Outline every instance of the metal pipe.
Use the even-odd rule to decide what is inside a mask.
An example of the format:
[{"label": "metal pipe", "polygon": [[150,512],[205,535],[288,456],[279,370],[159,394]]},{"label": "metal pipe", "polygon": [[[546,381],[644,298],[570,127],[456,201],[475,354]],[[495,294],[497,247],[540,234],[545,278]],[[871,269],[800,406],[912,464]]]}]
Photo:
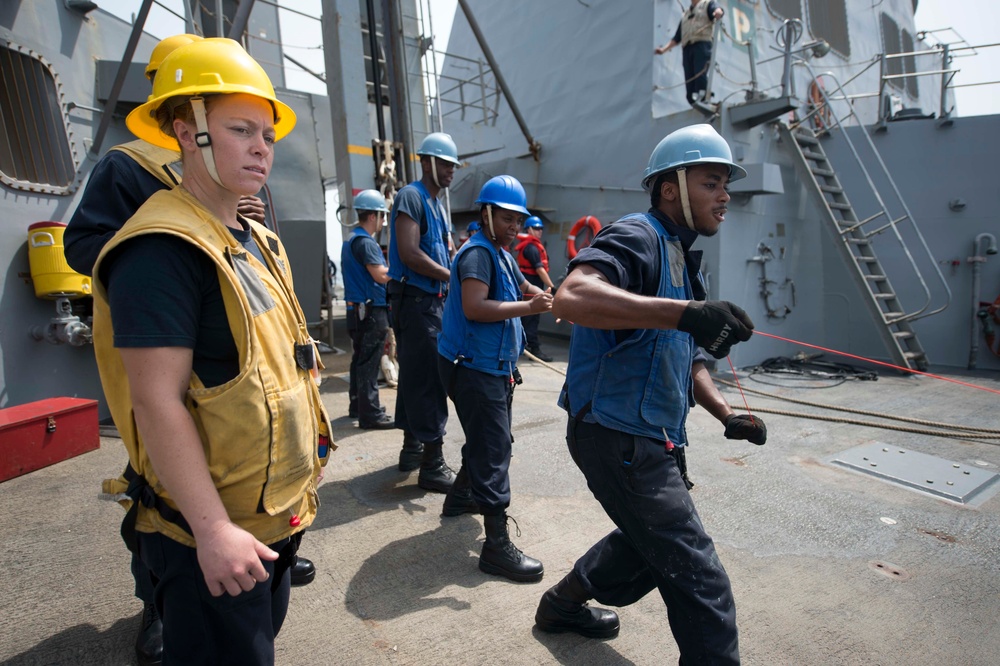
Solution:
[{"label": "metal pipe", "polygon": [[376,115],[378,138],[380,143],[385,141],[386,135],[381,93],[382,82],[381,67],[379,63],[374,4],[374,0],[366,0],[366,9],[367,15],[369,48],[371,53],[374,99]]},{"label": "metal pipe", "polygon": [[749,62],[751,81],[750,99],[756,100],[759,96],[759,86],[758,82],[756,57],[754,51],[755,49],[754,44],[752,39],[748,39],[745,43],[748,49]]},{"label": "metal pipe", "polygon": [[225,34],[224,23],[224,12],[222,0],[216,0],[215,6],[216,30],[215,34],[217,37],[221,37]]},{"label": "metal pipe", "polygon": [[137,46],[150,10],[153,0],[144,0],[136,17],[131,34],[124,53],[108,98],[105,104],[100,123],[92,145],[89,152],[97,157],[100,153],[100,149],[112,119],[112,113],[116,106]]},{"label": "metal pipe", "polygon": [[228,37],[233,40],[240,41],[248,23],[249,17],[254,5],[255,0],[241,0],[238,4],[236,12],[233,19]]},{"label": "metal pipe", "polygon": [[949,48],[946,43],[942,48],[942,72],[940,96],[939,118],[948,118],[951,112],[947,110],[947,97],[950,78],[944,71],[949,69],[951,58],[949,54]]},{"label": "metal pipe", "polygon": [[385,46],[385,57],[389,83],[389,94],[393,136],[396,142],[402,144],[404,182],[411,182],[416,179],[414,166],[410,157],[410,150],[413,140],[409,114],[407,75],[405,71],[405,60],[402,52],[403,38],[402,29],[397,20],[396,9],[398,5],[394,0],[382,0],[383,35]]},{"label": "metal pipe", "polygon": [[529,150],[536,161],[537,160],[541,146],[533,137],[524,119],[521,114],[484,36],[466,0],[457,0],[460,5],[474,35],[482,50],[483,54],[493,71],[499,85],[524,136],[528,142]]},{"label": "metal pipe", "polygon": [[[977,368],[977,361],[979,342],[979,331],[977,327],[979,318],[980,302],[979,298],[981,275],[981,266],[986,260],[985,255],[993,255],[998,253],[996,237],[989,233],[982,233],[977,235],[974,241],[973,256],[968,257],[968,262],[972,264],[972,321],[970,335],[970,353],[967,368],[971,370]],[[989,244],[984,254],[979,253],[982,240],[988,240]]]}]

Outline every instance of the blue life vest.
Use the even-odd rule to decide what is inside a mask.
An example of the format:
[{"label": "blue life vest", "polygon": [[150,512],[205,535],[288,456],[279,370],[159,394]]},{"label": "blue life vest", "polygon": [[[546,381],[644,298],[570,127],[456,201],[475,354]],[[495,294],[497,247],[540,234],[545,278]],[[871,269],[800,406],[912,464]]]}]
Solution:
[{"label": "blue life vest", "polygon": [[342,245],[341,264],[345,289],[345,301],[356,303],[369,303],[373,306],[386,306],[386,290],[384,285],[375,281],[366,267],[354,256],[353,245],[355,240],[363,237],[372,238],[365,229],[359,227],[354,230]]},{"label": "blue life vest", "polygon": [[455,259],[456,270],[451,271],[449,297],[445,303],[442,321],[442,329],[438,336],[438,350],[440,355],[452,362],[458,359],[468,366],[488,374],[499,376],[510,376],[517,359],[524,349],[524,337],[523,328],[519,317],[493,322],[477,322],[466,318],[462,306],[461,286],[457,268],[461,256],[474,248],[483,247],[488,251],[493,263],[493,277],[490,287],[490,299],[505,302],[518,302],[522,296],[519,285],[515,283],[513,259],[506,250],[497,250],[482,232],[475,235],[461,247]]},{"label": "blue life vest", "polygon": [[[676,330],[654,329],[638,329],[622,342],[616,342],[615,331],[589,328],[575,324],[571,336],[567,380],[558,403],[574,417],[622,432],[661,439],[665,437],[676,446],[685,446],[684,424],[693,399],[691,371],[696,346],[691,335]],[[692,300],[692,290],[680,241],[669,234],[651,214],[635,214],[619,220],[645,220],[655,229],[659,243],[660,278],[657,297],[683,300]]]},{"label": "blue life vest", "polygon": [[[420,181],[416,181],[404,187],[400,192],[408,188],[414,188],[420,193],[423,203],[426,232],[421,234],[419,248],[435,262],[446,268],[450,267],[448,245],[446,239],[449,231],[441,205],[436,197],[432,197]],[[398,252],[395,224],[398,213],[398,207],[395,203],[391,211],[389,254],[389,277],[394,280],[401,281],[406,278],[405,282],[431,294],[442,293],[443,283],[416,272],[404,264]],[[422,220],[415,220],[419,225]]]}]

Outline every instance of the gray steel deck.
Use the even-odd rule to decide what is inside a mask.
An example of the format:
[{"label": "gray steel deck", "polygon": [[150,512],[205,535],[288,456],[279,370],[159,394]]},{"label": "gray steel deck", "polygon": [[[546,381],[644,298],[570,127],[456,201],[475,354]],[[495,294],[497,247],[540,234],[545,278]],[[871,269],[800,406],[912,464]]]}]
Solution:
[{"label": "gray steel deck", "polygon": [[[987,442],[946,440],[900,432],[765,415],[771,437],[764,448],[723,439],[720,426],[702,410],[695,410],[688,426],[694,445],[689,456],[695,501],[734,583],[744,664],[945,664],[956,666],[996,663],[1000,648],[1000,503],[995,496],[976,508],[929,496],[830,464],[831,458],[862,444],[886,444],[995,472],[1000,464],[1000,448]],[[676,663],[677,655],[660,598],[655,593],[623,610],[621,636],[604,642],[568,635],[545,635],[532,628],[538,599],[610,525],[564,449],[564,416],[554,404],[563,376],[526,361],[516,399],[511,512],[523,533],[514,542],[547,566],[542,584],[516,584],[480,573],[476,565],[483,534],[479,517],[439,518],[442,496],[418,490],[415,475],[395,471],[400,433],[359,431],[346,416],[335,421],[336,451],[320,490],[323,503],[318,521],[309,530],[301,551],[319,567],[314,584],[293,590],[288,618],[276,644],[278,664],[625,664]],[[11,664],[130,664],[140,605],[132,596],[127,553],[118,536],[121,509],[96,499],[100,479],[119,470],[126,458],[118,440],[104,439],[100,450],[0,484],[0,530],[6,546],[0,553],[0,661]],[[996,396],[930,380],[883,376],[879,381],[818,390],[780,388],[776,392],[808,399],[985,427],[997,427]],[[324,399],[335,415],[347,412],[347,385],[332,376],[324,386]],[[457,462],[462,430],[453,418],[445,449],[449,460]],[[547,340],[558,366],[565,367],[566,345]],[[345,356],[327,356],[329,375],[345,371]],[[750,397],[753,407],[789,406]],[[973,380],[998,389],[997,377]],[[393,404],[395,391],[383,390],[383,399]]]}]

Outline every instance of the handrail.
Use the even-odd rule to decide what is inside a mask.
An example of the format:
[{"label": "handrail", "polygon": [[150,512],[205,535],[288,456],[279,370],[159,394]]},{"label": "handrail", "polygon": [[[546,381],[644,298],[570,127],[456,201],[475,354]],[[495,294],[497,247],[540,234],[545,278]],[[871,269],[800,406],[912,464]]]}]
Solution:
[{"label": "handrail", "polygon": [[[488,80],[493,71],[487,65],[484,69],[482,61],[428,47],[427,51],[428,59],[434,61],[437,55],[442,54],[453,60],[466,62],[476,66],[477,71],[464,78],[439,72],[435,74],[429,71],[425,63],[423,70],[425,79],[435,76],[437,96],[435,104],[455,107],[439,115],[443,117],[461,113],[464,120],[466,110],[481,110],[483,115],[482,122],[486,125],[495,124],[499,113],[488,104],[489,98],[499,98],[500,91],[495,82]],[[472,101],[465,101],[465,86],[472,86],[475,91]],[[452,97],[453,92],[458,97]],[[447,83],[448,87],[442,85]]]},{"label": "handrail", "polygon": [[[903,217],[890,224],[902,250],[909,261],[925,293],[926,300],[922,308],[890,321],[913,321],[942,312],[951,304],[952,292],[937,263],[931,263],[945,290],[947,297],[945,304],[939,308],[926,312],[933,300],[933,295],[898,227],[898,222],[909,220],[912,229],[928,256],[933,259],[933,254],[930,249],[890,172],[871,138],[868,130],[857,115],[853,105],[848,104],[848,117],[853,117],[860,127],[871,151],[878,163],[904,213]],[[852,154],[886,218],[892,220],[887,207],[855,145],[844,127],[838,114],[831,112],[831,117],[835,125],[841,132]],[[846,95],[842,85],[832,72],[824,72],[816,75],[807,61],[798,60],[796,64],[800,64],[807,70],[813,81],[818,83],[821,77],[829,77],[836,85],[834,91]],[[816,85],[824,103],[832,109],[832,100],[822,85]]]}]

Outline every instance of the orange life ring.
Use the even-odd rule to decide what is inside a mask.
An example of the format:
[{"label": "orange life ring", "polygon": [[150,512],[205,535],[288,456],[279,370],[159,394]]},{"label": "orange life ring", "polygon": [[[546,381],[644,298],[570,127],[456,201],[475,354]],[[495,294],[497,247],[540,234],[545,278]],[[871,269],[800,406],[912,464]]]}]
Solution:
[{"label": "orange life ring", "polygon": [[[570,231],[567,241],[567,252],[569,259],[575,258],[579,250],[590,245],[593,238],[602,228],[601,222],[594,216],[588,215],[578,219]],[[578,248],[576,242],[577,236],[586,227],[589,231],[590,235],[583,247]]]}]

